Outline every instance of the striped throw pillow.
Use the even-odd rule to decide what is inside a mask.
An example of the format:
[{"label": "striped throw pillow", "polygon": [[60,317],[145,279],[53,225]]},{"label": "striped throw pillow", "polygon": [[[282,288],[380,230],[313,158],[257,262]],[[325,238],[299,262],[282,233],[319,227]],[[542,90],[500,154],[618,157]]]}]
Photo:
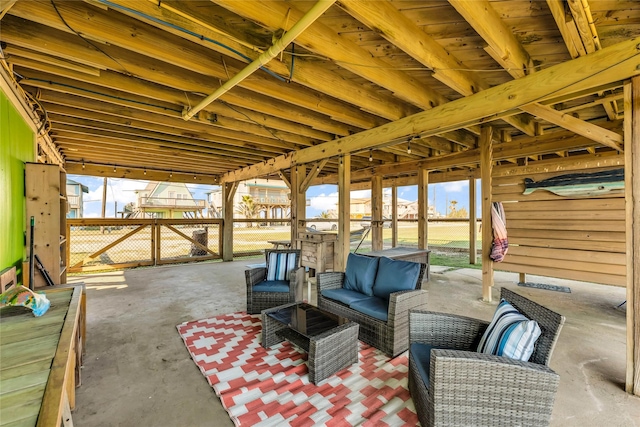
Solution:
[{"label": "striped throw pillow", "polygon": [[280,280],[289,280],[291,271],[296,268],[296,253],[270,253],[267,265],[267,281]]},{"label": "striped throw pillow", "polygon": [[501,356],[509,357],[517,360],[528,361],[534,350],[535,344],[541,333],[538,323],[534,320],[530,320],[523,315],[507,301],[502,299],[498,306],[491,322],[481,339],[478,348],[478,352]]}]

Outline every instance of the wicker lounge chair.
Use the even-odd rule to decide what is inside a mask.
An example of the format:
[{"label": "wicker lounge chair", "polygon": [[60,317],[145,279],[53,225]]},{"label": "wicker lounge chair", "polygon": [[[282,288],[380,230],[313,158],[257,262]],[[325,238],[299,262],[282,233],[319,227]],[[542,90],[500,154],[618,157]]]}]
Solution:
[{"label": "wicker lounge chair", "polygon": [[391,293],[388,306],[387,321],[380,320],[356,310],[345,304],[323,296],[321,291],[342,288],[345,281],[345,272],[327,272],[318,274],[317,281],[317,289],[318,307],[323,310],[334,313],[360,324],[359,335],[360,340],[379,349],[388,355],[394,357],[407,350],[409,344],[408,335],[408,310],[426,308],[427,292],[421,289],[423,279],[427,266],[420,263],[419,276],[412,290]]},{"label": "wicker lounge chair", "polygon": [[477,345],[489,322],[456,315],[421,311],[411,311],[409,323],[411,343],[419,342],[431,345],[427,384],[421,374],[412,348],[409,353],[409,388],[422,426],[466,426],[471,425],[494,426],[543,426],[549,423],[560,376],[547,367],[565,317],[502,287],[501,296],[528,318],[537,321],[542,332],[536,343],[535,348],[528,362],[476,352]]},{"label": "wicker lounge chair", "polygon": [[[260,314],[262,310],[297,301],[302,299],[302,289],[305,271],[300,265],[301,251],[288,249],[286,250],[265,250],[266,267],[249,268],[245,271],[247,300],[247,313],[252,314]],[[295,256],[295,261],[289,264],[289,276],[288,280],[273,281],[267,281],[269,268],[273,268],[269,261],[271,256],[279,254],[286,255],[290,254]]]}]

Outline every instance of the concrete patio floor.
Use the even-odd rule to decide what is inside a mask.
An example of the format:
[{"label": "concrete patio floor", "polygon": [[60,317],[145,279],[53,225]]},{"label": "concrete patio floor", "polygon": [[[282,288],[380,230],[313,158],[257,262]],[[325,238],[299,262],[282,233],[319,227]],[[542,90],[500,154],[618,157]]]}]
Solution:
[{"label": "concrete patio floor", "polygon": [[[76,426],[233,426],[218,398],[190,358],[175,327],[180,323],[245,309],[244,269],[249,260],[226,263],[219,262],[149,268],[70,277],[69,283],[85,282],[87,286],[87,352],[82,373],[82,386],[77,389],[77,407],[72,416]],[[640,398],[624,393],[626,338],[625,307],[615,308],[626,299],[624,289],[555,279],[528,276],[526,281],[571,287],[571,294],[516,286],[517,274],[496,272],[494,298],[498,299],[500,287],[506,286],[566,316],[566,322],[550,364],[562,379],[552,418],[552,426],[640,426]],[[431,281],[424,286],[429,292],[429,309],[490,319],[498,302],[486,303],[481,301],[481,270],[461,269],[432,274]]]}]

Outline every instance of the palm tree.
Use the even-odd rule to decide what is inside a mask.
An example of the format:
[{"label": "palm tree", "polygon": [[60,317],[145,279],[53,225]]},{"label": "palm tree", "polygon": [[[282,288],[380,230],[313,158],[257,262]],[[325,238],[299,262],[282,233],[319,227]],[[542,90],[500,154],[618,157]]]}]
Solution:
[{"label": "palm tree", "polygon": [[[236,212],[242,215],[248,219],[253,219],[258,215],[259,211],[259,207],[255,203],[251,195],[243,195],[240,203],[236,207]],[[253,223],[249,223],[249,227],[251,227]]]},{"label": "palm tree", "polygon": [[326,211],[322,211],[319,215],[318,217],[320,218],[324,218],[328,219],[331,218],[328,212]]}]

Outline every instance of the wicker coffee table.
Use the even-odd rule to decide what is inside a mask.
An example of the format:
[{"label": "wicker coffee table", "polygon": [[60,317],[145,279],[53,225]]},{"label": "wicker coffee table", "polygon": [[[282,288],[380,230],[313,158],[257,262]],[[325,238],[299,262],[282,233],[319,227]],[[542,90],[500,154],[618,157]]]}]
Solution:
[{"label": "wicker coffee table", "polygon": [[304,303],[291,303],[262,311],[262,346],[266,348],[286,340],[301,348],[308,353],[309,378],[312,383],[316,384],[358,361],[358,337],[359,325],[337,315],[323,311],[314,306]]}]

